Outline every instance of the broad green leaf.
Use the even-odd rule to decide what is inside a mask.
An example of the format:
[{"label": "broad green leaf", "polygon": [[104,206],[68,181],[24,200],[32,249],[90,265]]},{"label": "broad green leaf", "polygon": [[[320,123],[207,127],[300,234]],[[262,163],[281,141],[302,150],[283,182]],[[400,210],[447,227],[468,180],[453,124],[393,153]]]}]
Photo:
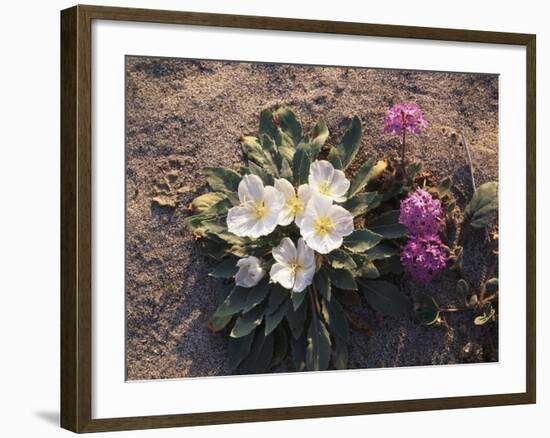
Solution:
[{"label": "broad green leaf", "polygon": [[209,320],[208,325],[211,331],[215,333],[216,333],[224,329],[229,323],[232,319],[232,316],[229,316],[217,317],[213,314]]},{"label": "broad green leaf", "polygon": [[281,145],[281,139],[280,132],[275,122],[272,112],[268,110],[263,110],[260,115],[260,132],[270,137],[274,140],[277,145]]},{"label": "broad green leaf", "polygon": [[261,324],[264,317],[265,305],[260,305],[255,307],[248,312],[241,315],[236,321],[230,334],[230,336],[236,338],[246,336],[254,330]]},{"label": "broad green leaf", "polygon": [[239,183],[242,177],[236,172],[228,168],[210,167],[205,167],[203,170],[206,179],[211,188],[215,191],[226,193],[229,192],[237,192]]},{"label": "broad green leaf", "polygon": [[308,370],[317,371],[326,370],[329,364],[331,349],[330,335],[324,324],[317,315],[312,318],[307,335],[306,362]]},{"label": "broad green leaf", "polygon": [[496,215],[498,210],[498,182],[489,182],[478,187],[464,211],[464,218],[465,222],[470,224],[473,228],[483,228],[490,224],[490,223]]},{"label": "broad green leaf", "polygon": [[407,234],[407,230],[405,226],[399,223],[399,217],[400,213],[399,210],[391,210],[371,220],[368,224],[370,230],[381,235],[385,239],[394,239],[402,237]]},{"label": "broad green leaf", "polygon": [[229,365],[232,370],[235,370],[239,365],[246,357],[249,353],[251,349],[255,335],[254,330],[246,336],[237,338],[229,337],[228,347]]},{"label": "broad green leaf", "polygon": [[280,323],[286,315],[289,308],[289,300],[285,300],[279,307],[275,312],[266,315],[265,320],[265,336],[269,335]]},{"label": "broad green leaf", "polygon": [[290,181],[292,183],[294,182],[293,175],[293,171],[290,164],[290,160],[294,159],[293,158],[293,154],[290,159],[283,158],[281,161],[281,169],[280,173],[281,177],[286,179]]},{"label": "broad green leaf", "polygon": [[330,269],[330,278],[333,285],[338,288],[346,290],[357,290],[358,288],[357,284],[352,274],[349,270],[345,269]]},{"label": "broad green leaf", "polygon": [[246,303],[246,299],[250,289],[244,288],[239,286],[235,286],[227,297],[224,301],[218,308],[214,314],[217,317],[228,316],[233,315],[242,311]]},{"label": "broad green leaf", "polygon": [[315,275],[314,279],[314,283],[315,287],[322,297],[329,301],[331,300],[331,281],[328,273],[325,268],[321,267],[321,268]]},{"label": "broad green leaf", "polygon": [[302,136],[302,127],[300,123],[297,119],[294,113],[290,110],[283,108],[279,108],[275,113],[275,117],[277,117],[280,123],[282,129],[293,141],[295,145],[299,144],[301,140]]},{"label": "broad green leaf", "polygon": [[451,187],[453,182],[451,177],[449,176],[442,179],[437,187],[437,190],[439,198],[442,199],[450,194]]},{"label": "broad green leaf", "polygon": [[325,143],[329,135],[329,131],[327,126],[324,120],[320,119],[314,127],[308,134],[308,141],[310,145],[311,157],[312,160],[315,160]]},{"label": "broad green leaf", "polygon": [[365,192],[356,195],[348,199],[342,206],[351,213],[355,217],[364,214],[375,205],[378,200],[378,192]]},{"label": "broad green leaf", "polygon": [[361,129],[361,123],[359,118],[356,115],[353,119],[350,127],[344,135],[341,143],[338,147],[344,170],[350,164],[356,155],[359,149],[362,132]]},{"label": "broad green leaf", "polygon": [[296,151],[294,155],[293,162],[293,173],[295,184],[298,186],[304,184],[308,182],[309,171],[311,163],[308,153],[304,147],[299,147]]},{"label": "broad green leaf", "polygon": [[[296,339],[298,339],[302,333],[307,319],[307,306],[303,305],[294,310],[291,305],[286,313],[286,317],[293,336]],[[304,295],[309,292],[305,291],[301,294]]]},{"label": "broad green leaf", "polygon": [[336,148],[332,147],[329,152],[328,157],[328,161],[332,164],[334,168],[339,170],[343,169],[343,166],[340,154]]},{"label": "broad green leaf", "polygon": [[334,366],[337,370],[344,370],[348,368],[348,350],[346,342],[335,336],[334,341],[334,347],[332,351],[332,359]]},{"label": "broad green leaf", "polygon": [[298,309],[302,304],[305,298],[307,289],[301,292],[295,292],[291,291],[290,295],[291,295],[292,306],[294,310]]},{"label": "broad green leaf", "polygon": [[327,323],[331,333],[336,335],[346,342],[349,338],[349,326],[345,312],[339,302],[334,297],[330,302],[326,300],[322,300],[322,311],[323,317]]},{"label": "broad green leaf", "polygon": [[237,272],[239,268],[235,265],[237,261],[235,257],[227,257],[219,264],[215,268],[209,275],[215,278],[233,278]]},{"label": "broad green leaf", "polygon": [[499,288],[498,282],[498,278],[490,278],[485,284],[486,292],[492,294],[498,292]]},{"label": "broad green leaf", "polygon": [[271,364],[270,365],[270,369],[280,364],[284,360],[287,355],[289,346],[289,342],[287,334],[283,327],[279,326],[274,333],[274,350]]},{"label": "broad green leaf", "polygon": [[351,255],[340,249],[332,251],[328,256],[332,267],[337,269],[344,268],[353,271],[357,266],[354,260]]},{"label": "broad green leaf", "polygon": [[368,302],[375,310],[385,315],[394,316],[399,316],[407,312],[410,308],[410,304],[405,295],[398,287],[393,284],[386,281],[376,280],[369,280],[361,283],[360,289]]},{"label": "broad green leaf", "polygon": [[268,280],[265,278],[255,286],[250,289],[243,309],[243,313],[248,312],[259,304],[265,299],[268,294],[270,287]]},{"label": "broad green leaf", "polygon": [[274,181],[273,175],[264,170],[264,169],[253,162],[249,162],[249,167],[250,173],[255,175],[259,177],[265,185],[273,185]]},{"label": "broad green leaf", "polygon": [[409,178],[409,179],[413,180],[421,171],[423,167],[422,161],[417,161],[412,163],[407,166],[407,174]]},{"label": "broad green leaf", "polygon": [[382,259],[375,261],[375,264],[378,270],[380,275],[394,274],[398,275],[403,273],[403,267],[401,263],[400,257],[399,255],[395,255],[390,257]]},{"label": "broad green leaf", "polygon": [[250,353],[246,359],[241,363],[241,369],[246,372],[264,372],[268,370],[273,356],[274,348],[274,339],[273,335],[265,336],[261,326],[259,329],[255,331],[255,335],[254,340],[250,349]]},{"label": "broad green leaf", "polygon": [[357,172],[351,179],[350,183],[350,187],[347,196],[352,197],[367,185],[370,180],[372,176],[372,170],[375,164],[375,159],[371,158],[362,165]]},{"label": "broad green leaf", "polygon": [[277,284],[274,285],[272,285],[269,295],[268,302],[268,306],[266,314],[271,314],[275,312],[279,307],[290,295],[290,291]]},{"label": "broad green leaf", "polygon": [[382,240],[382,236],[371,231],[367,229],[354,230],[350,235],[344,237],[343,246],[350,251],[355,253],[360,252],[364,252],[370,249],[375,247]]},{"label": "broad green leaf", "polygon": [[470,293],[470,288],[468,283],[464,279],[460,279],[457,281],[456,288],[456,292],[466,300],[468,300]]},{"label": "broad green leaf", "polygon": [[199,196],[193,200],[190,204],[190,208],[193,213],[205,213],[209,211],[213,206],[223,200],[227,199],[225,195],[221,193],[215,192],[210,192]]},{"label": "broad green leaf", "polygon": [[305,370],[306,366],[306,358],[307,336],[307,331],[303,330],[301,335],[297,338],[292,338],[291,343],[291,350],[292,360],[296,371],[301,371]]},{"label": "broad green leaf", "polygon": [[385,259],[400,254],[397,248],[388,244],[382,243],[369,250],[365,254],[370,261]]},{"label": "broad green leaf", "polygon": [[259,165],[263,165],[265,159],[264,150],[258,138],[251,136],[241,136],[240,141],[242,150],[247,159]]},{"label": "broad green leaf", "polygon": [[380,274],[376,265],[365,256],[358,254],[354,255],[354,260],[356,261],[357,267],[354,272],[356,276],[368,279],[374,279],[379,278]]}]

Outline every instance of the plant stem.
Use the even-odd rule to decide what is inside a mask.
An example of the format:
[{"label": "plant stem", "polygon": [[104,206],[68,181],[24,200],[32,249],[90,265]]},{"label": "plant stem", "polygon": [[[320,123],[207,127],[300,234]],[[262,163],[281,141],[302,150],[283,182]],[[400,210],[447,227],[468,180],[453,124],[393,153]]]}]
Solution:
[{"label": "plant stem", "polygon": [[442,312],[447,313],[453,313],[457,312],[466,311],[470,309],[468,307],[456,308],[450,307],[452,308],[443,308],[439,309],[439,312],[442,313]]}]

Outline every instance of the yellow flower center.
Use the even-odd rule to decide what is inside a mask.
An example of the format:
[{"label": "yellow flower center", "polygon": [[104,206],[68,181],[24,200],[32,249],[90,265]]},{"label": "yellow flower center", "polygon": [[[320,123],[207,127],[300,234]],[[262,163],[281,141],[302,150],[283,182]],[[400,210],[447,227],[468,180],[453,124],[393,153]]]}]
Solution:
[{"label": "yellow flower center", "polygon": [[294,260],[288,265],[291,272],[296,273],[302,269],[302,265],[296,260]]},{"label": "yellow flower center", "polygon": [[315,220],[314,225],[314,229],[316,233],[317,234],[322,237],[326,236],[327,235],[335,229],[335,225],[334,223],[330,218],[326,217],[319,217]]},{"label": "yellow flower center", "polygon": [[329,196],[332,192],[330,185],[328,182],[322,182],[322,183],[318,185],[318,190],[320,194]]},{"label": "yellow flower center", "polygon": [[267,214],[268,213],[268,209],[263,202],[259,202],[254,204],[252,209],[254,217],[256,220],[260,220],[264,218]]},{"label": "yellow flower center", "polygon": [[286,204],[289,210],[295,215],[299,214],[300,213],[304,210],[304,206],[302,201],[298,198],[298,197],[294,196],[287,200]]}]

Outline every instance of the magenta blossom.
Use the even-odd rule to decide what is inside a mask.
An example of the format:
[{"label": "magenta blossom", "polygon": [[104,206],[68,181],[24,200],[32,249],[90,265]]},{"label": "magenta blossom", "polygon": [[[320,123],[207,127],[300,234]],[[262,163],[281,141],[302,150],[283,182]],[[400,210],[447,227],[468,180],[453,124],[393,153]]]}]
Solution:
[{"label": "magenta blossom", "polygon": [[425,190],[419,188],[408,195],[408,197],[401,201],[400,210],[399,223],[406,227],[410,236],[431,235],[436,235],[440,232],[442,225],[443,212],[440,200],[435,199]]},{"label": "magenta blossom", "polygon": [[448,258],[446,250],[437,234],[430,236],[415,236],[409,239],[407,243],[401,249],[401,254],[400,259],[405,271],[409,273],[415,280],[424,285],[430,283],[434,276],[441,272],[445,268]]},{"label": "magenta blossom", "polygon": [[414,134],[418,134],[421,128],[427,128],[429,125],[425,119],[422,110],[414,103],[398,103],[389,109],[386,114],[382,131],[383,133],[392,134],[402,134],[406,132]]}]

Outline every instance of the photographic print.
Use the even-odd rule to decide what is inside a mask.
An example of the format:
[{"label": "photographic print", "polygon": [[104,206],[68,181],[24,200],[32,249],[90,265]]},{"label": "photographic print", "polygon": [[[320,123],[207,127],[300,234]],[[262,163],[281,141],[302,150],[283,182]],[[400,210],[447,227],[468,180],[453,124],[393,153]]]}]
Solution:
[{"label": "photographic print", "polygon": [[248,374],[467,364],[498,361],[498,154],[499,78],[496,74],[400,70],[344,66],[326,66],[126,56],[126,379],[142,380]]}]

